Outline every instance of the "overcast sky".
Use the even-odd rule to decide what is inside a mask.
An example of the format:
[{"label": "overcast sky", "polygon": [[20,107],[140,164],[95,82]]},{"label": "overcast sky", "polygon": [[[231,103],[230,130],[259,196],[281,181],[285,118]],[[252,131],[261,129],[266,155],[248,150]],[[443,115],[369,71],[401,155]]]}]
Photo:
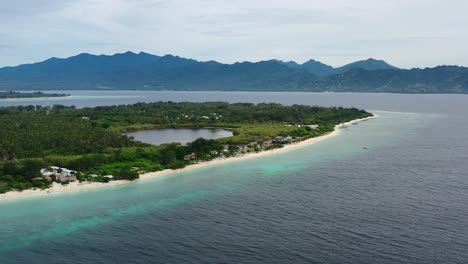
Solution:
[{"label": "overcast sky", "polygon": [[136,52],[143,51],[157,55],[172,54],[202,60],[215,60],[228,63],[239,61],[256,61],[274,58],[302,62],[312,58],[334,66],[339,66],[354,61],[371,57],[385,60],[394,65],[406,68],[432,66],[443,64],[468,66],[468,0],[289,0],[285,1],[263,0],[45,0],[0,0],[0,66],[6,66],[39,61],[52,57],[67,57],[84,52],[96,54],[111,54],[130,50]]}]

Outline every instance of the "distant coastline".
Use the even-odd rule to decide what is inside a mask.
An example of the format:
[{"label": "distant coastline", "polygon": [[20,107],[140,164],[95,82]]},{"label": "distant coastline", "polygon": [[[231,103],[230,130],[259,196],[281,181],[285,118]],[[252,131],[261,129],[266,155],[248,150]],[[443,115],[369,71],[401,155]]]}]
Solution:
[{"label": "distant coastline", "polygon": [[54,93],[50,94],[41,92],[40,91],[36,92],[26,92],[6,91],[0,91],[0,99],[23,99],[36,98],[63,97],[67,97],[71,95],[67,94],[60,94]]},{"label": "distant coastline", "polygon": [[134,181],[122,180],[111,181],[107,183],[95,182],[82,183],[72,182],[65,186],[55,183],[50,188],[43,190],[35,190],[11,191],[0,195],[0,201],[16,200],[16,199],[36,197],[73,192],[90,190],[100,188],[108,187],[135,182],[140,182],[146,180],[174,174],[191,170],[228,162],[248,159],[282,153],[308,146],[333,137],[339,135],[341,128],[348,125],[360,123],[378,117],[378,115],[373,114],[373,116],[352,120],[348,122],[342,123],[335,126],[333,131],[327,134],[317,137],[311,138],[287,145],[281,148],[274,149],[253,153],[249,153],[227,158],[219,158],[209,161],[200,162],[195,164],[192,164],[180,169],[167,169],[160,171],[145,173],[141,175],[139,179]]}]

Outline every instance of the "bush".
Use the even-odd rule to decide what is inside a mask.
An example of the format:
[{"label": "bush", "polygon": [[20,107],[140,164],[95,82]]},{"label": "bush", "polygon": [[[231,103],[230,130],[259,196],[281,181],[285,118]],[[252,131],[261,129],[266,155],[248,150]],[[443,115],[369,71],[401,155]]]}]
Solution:
[{"label": "bush", "polygon": [[138,172],[134,171],[126,170],[127,169],[123,169],[119,171],[114,175],[116,179],[133,180],[140,178]]},{"label": "bush", "polygon": [[178,161],[175,161],[168,165],[168,168],[171,169],[175,170],[176,169],[180,169],[185,167],[185,162],[180,160],[176,160]]}]

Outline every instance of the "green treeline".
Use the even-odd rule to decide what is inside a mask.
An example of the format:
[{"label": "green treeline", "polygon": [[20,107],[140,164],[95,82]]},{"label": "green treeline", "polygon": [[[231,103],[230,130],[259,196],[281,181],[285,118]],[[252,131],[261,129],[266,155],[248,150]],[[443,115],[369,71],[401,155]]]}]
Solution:
[{"label": "green treeline", "polygon": [[[281,144],[265,143],[279,136],[288,136],[294,140],[301,140],[331,132],[336,124],[372,115],[365,111],[354,108],[331,108],[299,105],[287,106],[276,104],[259,104],[241,103],[231,104],[222,102],[192,103],[159,102],[77,109],[75,107],[55,106],[51,109],[37,106],[0,107],[0,192],[16,189],[21,190],[33,187],[46,188],[51,184],[50,180],[41,178],[40,169],[52,166],[59,166],[78,171],[77,178],[81,181],[109,181],[104,175],[113,175],[113,179],[138,179],[138,173],[181,168],[191,163],[215,158],[221,156],[230,156],[249,151],[259,151],[275,147],[281,147]],[[171,127],[231,127],[235,136],[216,140],[198,139],[186,145],[174,144],[166,144],[155,146],[135,141],[121,133],[132,130]],[[315,129],[309,128],[313,123],[319,126]]]},{"label": "green treeline", "polygon": [[52,94],[48,94],[41,92],[24,92],[8,91],[2,92],[4,91],[0,91],[0,99],[20,98],[30,98],[49,97],[62,97],[69,96],[66,94],[58,94],[54,93]]},{"label": "green treeline", "polygon": [[135,145],[134,142],[117,132],[105,129],[85,120],[56,115],[43,115],[45,113],[29,112],[10,115],[0,115],[0,123],[2,127],[0,130],[1,146],[2,153],[0,153],[2,160],[7,160],[36,157],[44,158],[49,155],[68,155],[94,153],[101,153],[108,147],[118,148]]}]

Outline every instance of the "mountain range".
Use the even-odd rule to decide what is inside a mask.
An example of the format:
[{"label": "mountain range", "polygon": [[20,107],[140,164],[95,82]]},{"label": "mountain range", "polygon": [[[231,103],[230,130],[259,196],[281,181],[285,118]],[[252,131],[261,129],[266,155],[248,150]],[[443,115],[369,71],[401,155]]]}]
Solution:
[{"label": "mountain range", "polygon": [[291,61],[272,60],[257,62],[240,62],[232,64],[225,64],[214,61],[199,61],[171,55],[159,56],[142,52],[138,53],[127,52],[110,55],[94,55],[86,53],[63,59],[53,58],[37,63],[0,68],[0,90],[66,90],[89,89],[136,89],[159,90],[207,90],[252,91],[307,91],[320,92],[324,91],[347,92],[432,93],[468,93],[468,68],[455,66],[441,66],[430,68],[399,69],[381,60],[371,59],[354,62],[341,67],[335,68],[315,60],[310,60],[302,64]]}]

